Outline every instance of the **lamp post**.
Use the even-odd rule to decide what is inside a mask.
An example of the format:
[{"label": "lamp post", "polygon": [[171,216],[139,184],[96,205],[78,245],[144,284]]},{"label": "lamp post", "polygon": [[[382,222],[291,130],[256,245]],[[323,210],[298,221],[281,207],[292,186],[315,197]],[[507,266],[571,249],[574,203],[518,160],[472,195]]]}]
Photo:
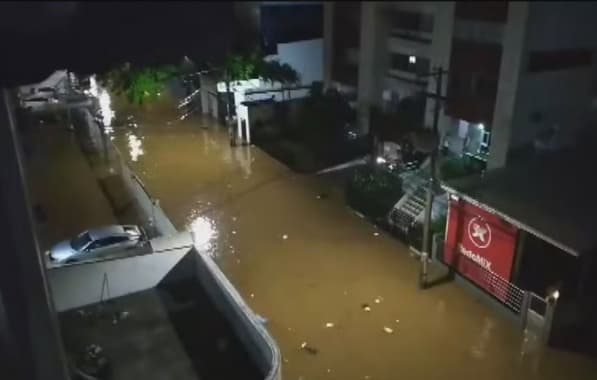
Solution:
[{"label": "lamp post", "polygon": [[[436,172],[437,156],[439,141],[439,134],[438,130],[439,114],[441,106],[441,101],[446,99],[442,94],[443,76],[449,72],[440,66],[429,73],[418,76],[420,77],[434,77],[436,80],[436,86],[435,93],[423,93],[427,97],[435,98],[435,105],[433,117],[433,122],[432,135],[426,144],[422,141],[414,141],[414,145],[427,145],[422,150],[430,152],[430,172],[426,196],[424,214],[423,239],[420,260],[419,283],[419,288],[424,289],[428,286],[428,269],[431,241],[431,229],[432,209],[436,179]],[[419,134],[419,139],[423,136]]]}]

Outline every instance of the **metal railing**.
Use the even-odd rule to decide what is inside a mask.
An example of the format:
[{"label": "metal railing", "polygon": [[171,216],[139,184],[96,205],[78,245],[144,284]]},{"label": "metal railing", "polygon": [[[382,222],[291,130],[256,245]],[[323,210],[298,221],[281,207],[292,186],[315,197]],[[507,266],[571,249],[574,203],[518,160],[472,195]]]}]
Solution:
[{"label": "metal railing", "polygon": [[466,267],[467,277],[472,277],[481,280],[476,283],[492,294],[496,298],[507,306],[511,310],[515,313],[520,315],[523,309],[523,305],[525,304],[526,292],[514,284],[503,278],[494,272],[486,269],[471,259],[458,253],[458,261],[466,261]]}]

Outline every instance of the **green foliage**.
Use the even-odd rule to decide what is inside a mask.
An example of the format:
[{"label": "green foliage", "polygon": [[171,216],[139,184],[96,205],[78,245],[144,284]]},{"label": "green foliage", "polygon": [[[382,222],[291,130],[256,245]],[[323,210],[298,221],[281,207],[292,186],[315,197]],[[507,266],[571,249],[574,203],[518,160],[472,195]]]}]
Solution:
[{"label": "green foliage", "polygon": [[320,96],[318,88],[310,90],[312,94],[307,100],[305,106],[300,115],[300,124],[305,128],[305,136],[309,138],[333,140],[338,141],[345,139],[345,129],[346,125],[354,121],[356,117],[355,111],[350,106],[348,102],[339,92],[332,90]]},{"label": "green foliage", "polygon": [[155,100],[164,89],[164,85],[167,80],[177,75],[178,71],[177,67],[173,65],[164,65],[149,67],[135,67],[127,63],[108,72],[101,76],[100,79],[111,91],[117,94],[125,94],[130,103],[140,105],[147,101]]},{"label": "green foliage", "polygon": [[374,166],[365,166],[359,168],[355,171],[346,188],[346,194],[349,205],[372,219],[384,219],[388,213],[403,194],[401,181],[399,177],[386,169]]},{"label": "green foliage", "polygon": [[447,180],[460,177],[471,175],[476,173],[480,173],[483,169],[484,164],[477,160],[465,156],[463,157],[455,157],[445,160],[440,166],[440,178],[443,180]]},{"label": "green foliage", "polygon": [[247,80],[260,77],[269,82],[279,82],[287,85],[300,82],[300,76],[296,70],[286,63],[282,64],[278,60],[265,61],[257,49],[252,52],[247,54],[230,54],[221,68],[222,80],[236,81]]},{"label": "green foliage", "polygon": [[447,221],[447,216],[448,215],[445,214],[441,215],[436,219],[432,221],[431,228],[432,234],[436,234],[436,233],[444,235],[443,234],[445,233]]}]

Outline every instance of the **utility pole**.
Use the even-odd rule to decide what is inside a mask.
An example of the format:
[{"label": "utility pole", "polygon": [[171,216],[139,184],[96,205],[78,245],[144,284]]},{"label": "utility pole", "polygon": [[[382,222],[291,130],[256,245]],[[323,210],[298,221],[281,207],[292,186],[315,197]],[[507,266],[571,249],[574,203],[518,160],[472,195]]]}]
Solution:
[{"label": "utility pole", "polygon": [[[424,220],[423,237],[420,261],[419,284],[419,288],[424,289],[428,286],[428,268],[431,244],[431,229],[432,207],[433,203],[436,171],[437,156],[438,150],[438,144],[435,144],[430,154],[430,173],[427,190],[424,214]],[[423,75],[435,77],[436,81],[436,87],[435,94],[424,94],[435,99],[435,105],[433,119],[433,132],[436,137],[439,136],[438,126],[439,118],[439,114],[441,107],[441,101],[445,99],[442,95],[443,75],[448,73],[440,66],[429,74]]]}]

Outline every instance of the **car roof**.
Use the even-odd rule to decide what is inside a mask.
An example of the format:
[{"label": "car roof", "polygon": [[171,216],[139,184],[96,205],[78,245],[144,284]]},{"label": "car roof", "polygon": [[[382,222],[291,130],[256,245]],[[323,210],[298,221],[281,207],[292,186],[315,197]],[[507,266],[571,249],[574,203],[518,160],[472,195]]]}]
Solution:
[{"label": "car roof", "polygon": [[97,240],[113,236],[130,236],[125,231],[124,227],[120,225],[113,225],[109,226],[105,226],[88,230],[88,232],[92,240]]}]

